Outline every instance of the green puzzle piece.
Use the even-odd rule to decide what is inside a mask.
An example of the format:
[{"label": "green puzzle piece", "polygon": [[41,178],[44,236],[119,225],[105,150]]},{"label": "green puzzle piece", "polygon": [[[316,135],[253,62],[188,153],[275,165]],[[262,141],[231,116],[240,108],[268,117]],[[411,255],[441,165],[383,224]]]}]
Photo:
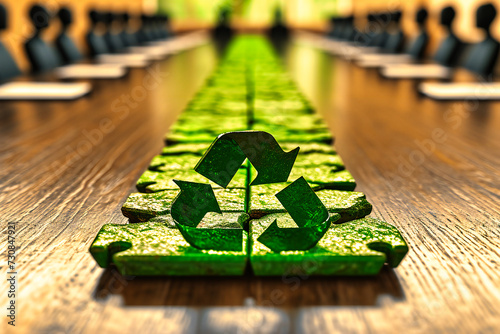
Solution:
[{"label": "green puzzle piece", "polygon": [[327,209],[305,180],[301,177],[274,195],[286,210],[293,221],[295,226],[291,228],[278,226],[278,220],[274,220],[268,228],[258,237],[258,241],[265,245],[274,251],[303,250],[307,250],[315,246],[318,242],[328,230],[332,222],[336,221],[341,217],[337,214],[330,215]]},{"label": "green puzzle piece", "polygon": [[[102,227],[89,251],[101,267],[113,265],[124,275],[142,276],[173,275],[199,276],[214,275],[243,275],[249,263],[256,275],[376,275],[385,262],[393,267],[397,266],[409,249],[397,228],[382,221],[365,217],[373,209],[363,193],[355,192],[356,182],[331,144],[333,138],[326,124],[299,90],[265,40],[256,36],[234,38],[220,64],[184,110],[165,137],[166,146],[159,155],[153,158],[147,170],[137,181],[138,193],[131,194],[123,205],[122,212],[132,223],[125,225],[107,224]],[[249,162],[251,150],[237,157],[238,164],[212,164],[212,158],[204,169],[197,164],[208,151],[215,138],[226,132],[244,131],[248,129],[268,132],[285,153],[301,147],[287,180],[283,177],[262,180],[261,185],[248,186],[257,175],[256,169]],[[213,169],[215,174],[220,174],[220,168],[230,169],[236,173],[226,189],[203,176],[194,171],[196,165],[199,171]],[[278,155],[272,167],[265,160],[274,149],[268,147],[258,152],[264,162],[258,169],[262,178],[279,170],[286,161]],[[227,157],[229,152],[226,146],[216,152],[215,157]],[[174,180],[185,185],[183,196]],[[286,182],[267,184],[269,180]]]},{"label": "green puzzle piece", "polygon": [[220,117],[196,115],[187,116],[183,116],[171,127],[170,131],[174,133],[190,135],[208,134],[212,135],[212,140],[220,133],[228,132],[234,129],[239,129],[246,130],[248,126],[246,115],[235,117],[230,116]]},{"label": "green puzzle piece", "polygon": [[241,132],[234,132],[224,133],[218,136],[213,142],[210,147],[195,167],[196,171],[224,188],[228,185],[237,171],[242,165],[247,158],[254,169],[256,177],[249,185],[282,182],[287,180],[296,158],[299,150],[298,147],[289,152],[283,151],[276,140],[271,134],[260,131],[243,131]]},{"label": "green puzzle piece", "polygon": [[219,134],[232,131],[243,131],[248,129],[247,117],[216,117],[212,116],[198,117],[194,116],[183,120],[185,121],[176,123],[174,125],[167,134],[165,140],[167,144],[172,143],[211,143]]},{"label": "green puzzle piece", "polygon": [[228,101],[220,101],[216,103],[206,102],[199,103],[193,104],[189,106],[183,112],[180,117],[185,118],[190,118],[194,117],[198,115],[202,117],[231,117],[246,117],[248,108],[246,102],[247,101],[237,101],[232,100]]},{"label": "green puzzle piece", "polygon": [[[142,223],[122,225],[114,224],[107,224],[103,226],[92,244],[90,251],[97,263],[102,267],[109,267],[112,262],[122,275],[141,276],[162,276],[166,275],[181,276],[214,275],[221,276],[243,275],[248,259],[247,250],[247,233],[243,231],[243,239],[241,251],[227,251],[201,250],[189,245],[178,229],[174,228],[162,223],[147,222]],[[238,221],[240,214],[225,214],[225,220]],[[208,228],[220,227],[221,218],[217,218],[216,223],[208,224]]]},{"label": "green puzzle piece", "polygon": [[[236,111],[242,110],[243,104],[236,104],[239,102],[245,101],[246,95],[246,89],[243,87],[240,88],[239,86],[237,90],[231,90],[227,87],[222,87],[212,86],[203,88],[200,92],[191,102],[187,108],[188,112],[194,108],[197,109],[201,106],[214,107],[220,108],[224,109],[228,111]],[[227,103],[229,102],[235,102],[233,103]]]},{"label": "green puzzle piece", "polygon": [[[143,222],[155,217],[170,214],[170,208],[173,201],[179,193],[179,189],[168,190],[152,193],[132,193],[127,199],[122,208],[122,213],[133,222]],[[245,208],[245,189],[230,189],[216,188],[214,192],[221,208],[222,212],[244,212]]]},{"label": "green puzzle piece", "polygon": [[180,193],[173,201],[171,207],[171,215],[175,222],[177,227],[188,243],[198,249],[208,249],[222,251],[240,251],[242,246],[243,234],[243,228],[249,217],[245,214],[243,218],[238,220],[239,228],[198,228],[198,226],[205,217],[207,213],[222,213],[212,187],[208,184],[196,183],[179,180],[173,180],[180,187]]},{"label": "green puzzle piece", "polygon": [[[146,170],[140,177],[136,184],[137,188],[140,192],[156,192],[165,190],[178,189],[177,185],[171,180],[176,179],[193,182],[202,183],[210,183],[207,179],[193,170],[184,171],[178,170],[159,172]],[[246,169],[241,168],[238,169],[236,174],[229,184],[229,188],[245,188],[246,184]],[[219,186],[210,182],[213,188],[222,188]]]},{"label": "green puzzle piece", "polygon": [[252,129],[265,132],[272,133],[278,142],[287,142],[308,143],[319,142],[328,144],[333,142],[333,138],[331,134],[328,130],[315,130],[303,131],[282,127],[275,125],[271,125],[257,122],[252,125]]},{"label": "green puzzle piece", "polygon": [[256,99],[253,104],[254,112],[254,117],[259,118],[266,116],[271,116],[281,111],[290,115],[309,115],[313,113],[313,110],[309,103],[303,101],[297,100],[285,100],[287,101],[272,100]]},{"label": "green puzzle piece", "polygon": [[266,116],[254,117],[254,126],[258,127],[261,126],[266,126],[270,128],[274,128],[279,129],[285,128],[294,132],[304,133],[311,133],[328,131],[328,127],[320,117],[316,114],[300,115],[275,114],[271,116]]},{"label": "green puzzle piece", "polygon": [[385,263],[396,268],[408,251],[408,245],[395,227],[382,221],[371,218],[364,218],[332,226],[316,246],[307,251],[285,251],[278,253],[273,252],[257,240],[267,227],[276,219],[281,223],[281,227],[293,227],[294,223],[287,214],[273,214],[250,222],[250,259],[254,274],[260,276],[307,275],[324,275],[349,276],[376,275]]},{"label": "green puzzle piece", "polygon": [[239,217],[238,222],[239,226],[236,228],[205,228],[195,227],[177,224],[177,227],[187,242],[194,247],[198,249],[205,250],[205,249],[219,251],[242,251],[242,244],[244,236],[243,226],[247,224],[249,217],[243,214]]},{"label": "green puzzle piece", "polygon": [[208,148],[206,143],[182,143],[180,144],[176,144],[165,146],[162,150],[161,155],[168,156],[174,156],[186,154],[202,156]]},{"label": "green puzzle piece", "polygon": [[332,167],[330,171],[340,171],[345,169],[343,161],[339,155],[333,154],[312,153],[306,154],[302,154],[302,146],[301,149],[301,154],[299,154],[294,164],[294,168],[308,168],[315,167],[328,166]]},{"label": "green puzzle piece", "polygon": [[200,157],[199,155],[191,154],[184,154],[180,155],[175,155],[171,156],[159,155],[155,156],[151,161],[148,167],[149,170],[158,172],[174,170],[184,170],[184,171],[192,169],[192,166],[196,164]]},{"label": "green puzzle piece", "polygon": [[301,155],[306,155],[316,153],[328,155],[338,155],[332,145],[321,143],[297,143],[285,142],[280,144],[284,151],[289,151],[295,148],[300,146],[300,152],[297,158],[298,160]]},{"label": "green puzzle piece", "polygon": [[201,104],[206,101],[217,103],[221,107],[224,101],[245,101],[247,92],[245,86],[239,87],[234,85],[227,87],[220,87],[214,86],[206,87],[200,91],[194,99],[192,103]]},{"label": "green puzzle piece", "polygon": [[[279,227],[297,227],[288,214],[273,214],[250,222],[250,260],[255,275],[332,275],[341,276],[376,275],[384,263],[388,263],[391,267],[396,267],[401,261],[408,251],[408,245],[394,226],[373,218],[366,218],[332,226],[315,247],[307,251],[287,251],[275,253],[256,240],[273,220],[278,219]],[[146,222],[126,225],[110,224],[104,225],[90,248],[91,254],[101,267],[107,267],[113,262],[121,274],[136,276],[167,275],[242,275],[246,264],[247,254],[246,248],[247,236],[245,232],[241,252],[233,252],[196,249],[188,244],[177,229],[163,223]],[[220,227],[237,228],[241,217],[240,213],[229,213],[224,216],[219,215],[207,216],[199,227],[208,228]]]},{"label": "green puzzle piece", "polygon": [[[360,192],[343,191],[326,189],[324,190],[319,190],[315,192],[321,201],[330,213],[336,213],[340,214],[340,219],[335,222],[337,224],[356,219],[363,218],[372,212],[372,205],[366,200],[366,196]],[[286,186],[286,184],[273,184],[271,185],[252,186],[250,192],[249,213],[252,218],[259,218],[265,215],[273,213],[282,213],[286,212],[282,205],[274,195]]]},{"label": "green puzzle piece", "polygon": [[[168,156],[164,155],[160,155],[153,157],[148,168],[149,170],[154,171],[163,172],[175,170],[181,170],[188,171],[192,169],[198,162],[201,158],[201,156],[194,154],[185,154],[181,155],[174,155]],[[244,165],[239,168],[246,169]],[[332,159],[332,163],[335,163],[334,159]]]},{"label": "green puzzle piece", "polygon": [[[288,178],[288,183],[303,176],[306,180],[315,191],[323,189],[341,190],[352,191],[356,188],[356,181],[347,170],[338,171],[336,166],[322,166],[300,167],[294,167],[291,172]],[[252,176],[256,174],[256,170],[251,166],[250,171]]]},{"label": "green puzzle piece", "polygon": [[339,171],[335,171],[337,169],[326,166],[319,166],[317,167],[299,167],[292,169],[289,179],[292,180],[297,178],[303,176],[306,180],[313,188],[314,190],[325,189],[344,190],[351,191],[355,189],[356,185],[356,181],[347,170]]}]

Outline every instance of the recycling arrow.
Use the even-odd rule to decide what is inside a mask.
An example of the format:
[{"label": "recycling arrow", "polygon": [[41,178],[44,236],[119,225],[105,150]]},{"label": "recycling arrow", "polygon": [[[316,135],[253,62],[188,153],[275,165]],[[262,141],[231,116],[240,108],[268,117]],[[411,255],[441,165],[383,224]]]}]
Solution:
[{"label": "recycling arrow", "polygon": [[[258,175],[250,185],[283,182],[287,181],[299,150],[299,147],[289,152],[284,152],[271,134],[260,131],[242,131],[222,134],[216,138],[195,168],[197,172],[225,188],[246,159],[257,169]],[[276,220],[259,236],[258,240],[275,252],[291,250],[306,250],[314,247],[327,231],[332,222],[341,218],[338,214],[329,215],[328,211],[303,177],[301,177],[275,195],[299,228],[280,228]],[[184,238],[196,248],[235,251],[242,251],[243,229],[206,229],[197,227],[208,211],[222,214],[211,185],[184,181],[173,180],[182,189],[171,205],[171,214]]]},{"label": "recycling arrow", "polygon": [[222,213],[212,188],[210,184],[206,184],[176,180],[172,180],[180,187],[180,192],[171,204],[171,214],[179,230],[188,243],[199,249],[211,249],[225,251],[242,251],[243,229],[233,229],[229,228],[213,229],[197,228],[198,224],[202,221],[207,212]]},{"label": "recycling arrow", "polygon": [[276,218],[267,229],[261,234],[257,240],[275,252],[291,250],[307,250],[315,246],[327,231],[331,224],[341,217],[337,214],[329,215],[328,211],[303,177],[301,177],[275,195],[290,215],[299,228],[282,228],[278,227]]},{"label": "recycling arrow", "polygon": [[206,184],[177,180],[173,180],[179,187],[181,191],[174,200],[171,207],[171,214],[174,220],[181,225],[191,227],[196,227],[203,218],[207,212],[211,212],[222,213],[212,188],[210,184]]},{"label": "recycling arrow", "polygon": [[240,131],[238,132],[230,132],[219,135],[195,167],[195,171],[206,177],[217,184],[225,188],[230,182],[246,158],[248,159],[258,172],[257,177],[252,181],[250,185],[255,185],[282,182],[286,182],[290,173],[298,153],[299,147],[289,152],[284,152],[271,134],[261,131]]}]

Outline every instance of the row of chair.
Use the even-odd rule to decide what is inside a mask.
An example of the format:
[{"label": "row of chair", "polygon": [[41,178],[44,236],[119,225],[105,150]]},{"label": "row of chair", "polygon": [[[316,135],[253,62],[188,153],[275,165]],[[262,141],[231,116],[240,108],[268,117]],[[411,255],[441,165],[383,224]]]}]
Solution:
[{"label": "row of chair", "polygon": [[[34,33],[24,44],[26,55],[30,62],[32,73],[38,73],[48,71],[64,65],[76,63],[85,58],[68,33],[69,28],[73,22],[72,11],[66,7],[60,8],[57,13],[51,13],[44,6],[36,4],[29,9],[29,17],[34,28]],[[92,24],[86,36],[90,58],[106,54],[118,54],[126,51],[129,47],[149,45],[154,42],[168,39],[172,35],[168,27],[169,20],[167,15],[141,15],[141,27],[133,32],[129,26],[130,14],[124,13],[102,12],[91,9],[88,16]],[[0,41],[0,82],[4,82],[22,74],[16,62],[6,47]],[[45,40],[42,36],[43,30],[47,29],[56,17],[61,21],[61,30],[53,42]],[[8,28],[7,12],[6,8],[0,4],[0,31]]]},{"label": "row of chair", "polygon": [[[429,34],[426,27],[426,22],[428,18],[428,12],[424,7],[416,12],[415,19],[419,28],[418,34],[410,43],[406,43],[406,36],[403,31],[400,24],[402,12],[398,11],[387,13],[372,13],[367,16],[367,26],[363,29],[358,29],[354,24],[354,16],[331,18],[332,29],[328,32],[328,37],[333,40],[346,43],[359,48],[376,48],[379,53],[396,54],[401,53],[406,54],[416,60],[423,60],[426,54],[426,50],[429,43]],[[439,20],[440,24],[447,30],[447,34],[432,57],[433,61],[443,66],[450,67],[461,66],[484,77],[490,76],[493,72],[496,64],[500,43],[491,35],[491,27],[497,12],[493,4],[484,4],[477,9],[476,16],[476,26],[484,31],[485,37],[481,42],[469,46],[457,37],[452,28],[456,13],[454,8],[449,6],[442,9]]]},{"label": "row of chair", "polygon": [[[130,17],[128,13],[101,12],[94,10],[89,12],[89,17],[92,23],[91,28],[86,37],[90,51],[93,56],[106,53],[119,53],[128,47],[143,45],[152,42],[170,37],[171,33],[168,29],[169,16],[163,15],[141,15],[141,19],[142,23],[141,28],[135,31],[131,31],[129,27],[129,21]],[[114,33],[112,28],[115,22],[119,24],[121,30]],[[105,30],[103,34],[99,34],[99,24],[104,24]]]}]

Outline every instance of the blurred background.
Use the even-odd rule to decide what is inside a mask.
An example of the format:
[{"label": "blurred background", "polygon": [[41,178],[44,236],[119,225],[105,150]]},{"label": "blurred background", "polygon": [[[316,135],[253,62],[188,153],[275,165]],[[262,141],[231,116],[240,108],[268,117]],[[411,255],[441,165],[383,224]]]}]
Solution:
[{"label": "blurred background", "polygon": [[[451,5],[456,9],[457,14],[454,24],[455,34],[465,42],[473,43],[481,40],[482,32],[474,26],[474,11],[484,1],[476,0],[395,0],[391,1],[379,0],[218,0],[211,1],[201,0],[130,0],[126,1],[94,0],[66,1],[62,0],[51,0],[43,2],[47,9],[54,12],[62,6],[67,6],[73,10],[74,22],[69,33],[74,39],[81,50],[87,49],[84,36],[89,27],[88,13],[90,9],[118,11],[128,11],[132,15],[130,26],[139,25],[138,14],[143,13],[158,13],[170,15],[171,30],[175,33],[181,33],[193,30],[213,28],[220,19],[222,13],[226,13],[230,25],[238,31],[261,31],[272,25],[276,17],[276,9],[280,10],[283,22],[290,28],[322,32],[328,32],[330,17],[355,15],[355,26],[362,28],[365,24],[367,13],[386,12],[402,9],[403,15],[401,23],[405,34],[413,35],[418,28],[414,20],[415,12],[422,6],[429,11],[428,30],[430,34],[430,43],[427,51],[430,55],[435,49],[444,32],[438,21],[439,13],[443,7]],[[2,0],[8,11],[9,23],[8,29],[3,32],[2,39],[7,48],[13,53],[21,68],[26,69],[29,64],[24,54],[22,44],[33,32],[27,16],[28,8],[36,2],[32,0]],[[50,39],[57,34],[59,21],[43,33]],[[493,37],[500,37],[500,20],[495,20],[493,28]]]}]

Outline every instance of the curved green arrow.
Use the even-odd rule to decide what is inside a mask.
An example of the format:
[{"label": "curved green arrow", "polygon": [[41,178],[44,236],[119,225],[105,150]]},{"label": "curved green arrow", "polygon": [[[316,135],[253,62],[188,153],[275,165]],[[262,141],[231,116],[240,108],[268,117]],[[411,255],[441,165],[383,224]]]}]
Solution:
[{"label": "curved green arrow", "polygon": [[234,228],[196,228],[182,225],[177,223],[179,230],[187,242],[194,247],[200,249],[206,249],[224,251],[236,251],[238,252],[242,250],[243,240],[243,230]]},{"label": "curved green arrow", "polygon": [[180,192],[172,203],[171,210],[171,215],[176,222],[184,226],[195,227],[201,222],[206,213],[211,212],[222,213],[212,188],[210,184],[206,184],[177,180],[172,180],[180,187]]},{"label": "curved green arrow", "polygon": [[286,182],[290,173],[298,153],[299,147],[289,152],[284,152],[271,134],[261,131],[242,131],[238,132],[230,132],[219,135],[211,145],[202,158],[195,167],[195,171],[206,177],[217,184],[225,188],[234,176],[246,157],[258,172],[257,177],[252,181],[250,185],[255,185],[282,182]]},{"label": "curved green arrow", "polygon": [[197,249],[209,249],[225,251],[241,251],[243,238],[243,229],[232,229],[228,228],[212,229],[196,228],[208,212],[222,213],[212,188],[210,184],[204,184],[177,180],[173,180],[181,189],[179,193],[172,203],[171,210],[171,214],[179,230],[187,242]]},{"label": "curved green arrow", "polygon": [[261,234],[257,240],[275,252],[291,250],[306,250],[314,247],[327,231],[332,222],[339,219],[341,215],[335,214],[330,216],[326,208],[302,176],[301,177],[275,195],[298,226],[298,228],[279,228],[276,220]]},{"label": "curved green arrow", "polygon": [[258,238],[257,240],[269,248],[274,252],[278,252],[292,250],[308,250],[315,246],[328,230],[332,222],[339,219],[341,215],[334,214],[319,225],[313,227],[297,228],[282,228],[278,227],[276,218]]}]

